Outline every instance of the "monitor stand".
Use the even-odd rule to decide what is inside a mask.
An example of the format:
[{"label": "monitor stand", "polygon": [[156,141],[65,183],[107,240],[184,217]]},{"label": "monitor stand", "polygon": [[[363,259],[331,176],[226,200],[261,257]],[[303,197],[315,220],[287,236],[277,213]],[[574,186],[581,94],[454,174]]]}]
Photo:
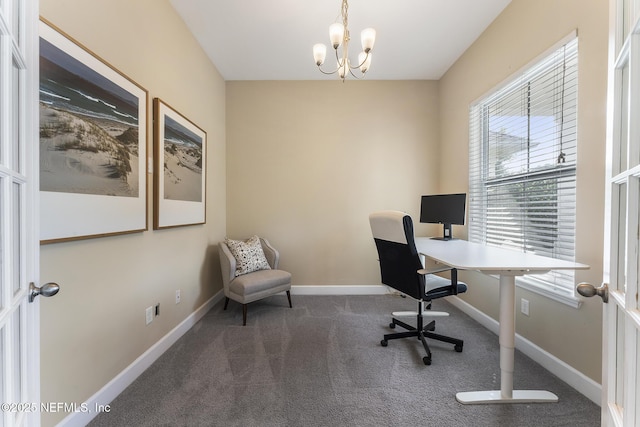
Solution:
[{"label": "monitor stand", "polygon": [[448,223],[444,223],[443,226],[443,236],[441,237],[432,237],[432,239],[437,240],[453,240],[452,233],[452,224]]}]

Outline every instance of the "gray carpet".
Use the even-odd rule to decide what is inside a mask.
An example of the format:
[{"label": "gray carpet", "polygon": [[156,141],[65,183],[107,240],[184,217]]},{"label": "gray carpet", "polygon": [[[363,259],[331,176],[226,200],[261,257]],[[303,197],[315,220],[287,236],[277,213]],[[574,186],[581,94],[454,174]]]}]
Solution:
[{"label": "gray carpet", "polygon": [[288,308],[286,297],[278,295],[249,305],[247,326],[242,326],[241,306],[231,301],[226,312],[219,303],[129,387],[111,403],[111,412],[99,414],[90,426],[367,426],[600,426],[600,408],[521,353],[516,350],[514,387],[521,389],[546,389],[559,395],[559,402],[549,404],[461,405],[455,399],[455,392],[500,388],[498,337],[441,299],[434,304],[434,310],[450,311],[450,317],[436,319],[436,332],[465,339],[464,352],[456,353],[451,345],[430,340],[434,360],[430,366],[422,364],[423,348],[417,339],[393,340],[387,348],[379,345],[383,334],[392,332],[388,327],[391,311],[416,309],[414,301],[396,296],[292,296],[293,309]]}]

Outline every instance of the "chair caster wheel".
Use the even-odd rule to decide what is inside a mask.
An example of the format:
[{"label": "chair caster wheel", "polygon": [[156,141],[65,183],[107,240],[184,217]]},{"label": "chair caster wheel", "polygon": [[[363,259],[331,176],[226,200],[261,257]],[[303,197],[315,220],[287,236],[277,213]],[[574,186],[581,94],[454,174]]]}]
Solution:
[{"label": "chair caster wheel", "polygon": [[396,325],[396,324],[392,322],[392,323],[389,324],[389,328],[394,329],[395,329]]},{"label": "chair caster wheel", "polygon": [[380,344],[382,345],[380,346],[387,347],[388,343],[388,341],[386,340],[381,340]]},{"label": "chair caster wheel", "polygon": [[427,356],[425,356],[424,358],[423,356],[423,361],[425,365],[431,365],[431,358]]},{"label": "chair caster wheel", "polygon": [[463,348],[463,346],[461,345],[456,345],[454,348],[456,352],[462,352]]}]

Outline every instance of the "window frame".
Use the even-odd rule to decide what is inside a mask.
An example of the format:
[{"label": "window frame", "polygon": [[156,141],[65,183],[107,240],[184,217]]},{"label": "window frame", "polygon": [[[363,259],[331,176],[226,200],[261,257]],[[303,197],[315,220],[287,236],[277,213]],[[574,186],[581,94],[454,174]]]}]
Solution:
[{"label": "window frame", "polygon": [[[488,178],[488,172],[490,163],[487,155],[490,137],[485,114],[489,105],[501,96],[507,99],[517,87],[521,88],[534,81],[536,77],[545,73],[540,71],[542,64],[549,60],[568,43],[574,42],[578,44],[577,31],[573,31],[553,46],[510,77],[505,81],[471,104],[469,114],[469,203],[468,240],[496,246],[496,244],[487,243],[487,222],[486,218],[488,190],[491,186],[519,182],[534,182],[546,176],[561,182],[568,176],[570,180],[570,196],[573,200],[573,205],[568,205],[574,212],[572,224],[573,234],[569,237],[573,246],[569,257],[545,254],[540,255],[562,259],[575,260],[575,215],[577,176],[577,150],[578,136],[574,136],[573,148],[575,157],[573,163],[561,164],[559,160],[557,166],[547,166],[540,171],[528,170],[523,173],[514,173],[503,176]],[[561,284],[545,280],[537,275],[516,277],[516,284],[520,287],[576,308],[580,307],[580,300],[575,293],[575,277],[574,272],[559,274]],[[576,133],[578,118],[578,82],[575,86],[575,120]],[[575,72],[576,80],[579,70],[579,51],[576,46],[576,68]],[[534,116],[527,111],[526,120],[529,121]],[[554,245],[566,238],[562,237],[554,239]],[[528,146],[525,151],[530,154],[532,149]],[[517,248],[522,252],[527,252],[527,249]],[[533,139],[528,135],[529,141]],[[479,195],[482,200],[477,200]],[[554,146],[559,145],[555,141]]]}]

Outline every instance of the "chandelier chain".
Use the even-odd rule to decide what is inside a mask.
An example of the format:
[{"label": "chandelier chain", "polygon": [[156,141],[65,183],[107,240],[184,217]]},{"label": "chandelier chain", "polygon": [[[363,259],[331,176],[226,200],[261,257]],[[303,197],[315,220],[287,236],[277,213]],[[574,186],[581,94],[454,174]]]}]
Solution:
[{"label": "chandelier chain", "polygon": [[344,67],[346,63],[348,67],[351,68],[348,57],[348,46],[350,38],[348,27],[348,0],[342,0],[342,10],[341,10],[344,32],[343,39],[342,58],[341,62],[338,58],[338,63],[339,67]]},{"label": "chandelier chain", "polygon": [[348,27],[348,2],[347,0],[343,0],[342,5],[342,12],[341,12],[343,20],[343,25],[346,30]]}]

